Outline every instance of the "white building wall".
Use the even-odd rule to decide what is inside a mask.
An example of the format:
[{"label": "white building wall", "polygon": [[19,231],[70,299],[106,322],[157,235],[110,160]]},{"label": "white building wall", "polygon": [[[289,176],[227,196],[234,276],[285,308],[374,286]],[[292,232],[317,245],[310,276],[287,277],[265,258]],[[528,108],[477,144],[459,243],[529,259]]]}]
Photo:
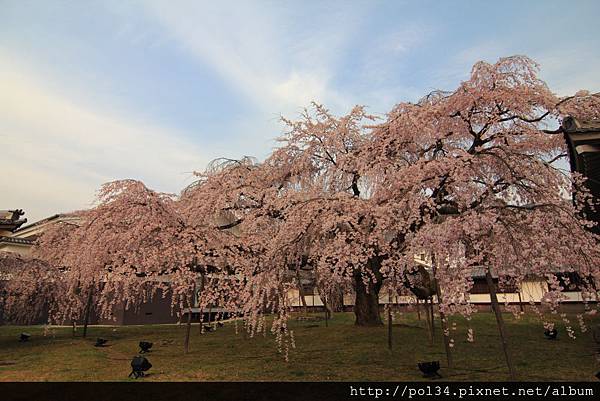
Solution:
[{"label": "white building wall", "polygon": [[[547,285],[545,281],[541,280],[529,280],[522,283],[521,298],[519,301],[519,293],[514,293],[498,294],[498,301],[501,303],[520,303],[527,304],[531,302],[539,303],[547,291]],[[390,303],[397,304],[413,304],[416,300],[411,296],[398,296],[392,295],[391,300],[387,291],[381,291],[379,298],[379,304],[386,304]],[[489,294],[469,294],[469,301],[474,304],[488,304],[491,302]],[[305,294],[306,303],[308,307],[315,306],[324,306],[315,288],[315,294]],[[297,307],[302,306],[298,289],[293,289],[288,292],[288,298],[291,305]],[[563,292],[566,299],[564,302],[582,302],[581,292]],[[355,298],[354,294],[349,293],[343,295],[343,304],[346,306],[352,306],[355,302]]]}]

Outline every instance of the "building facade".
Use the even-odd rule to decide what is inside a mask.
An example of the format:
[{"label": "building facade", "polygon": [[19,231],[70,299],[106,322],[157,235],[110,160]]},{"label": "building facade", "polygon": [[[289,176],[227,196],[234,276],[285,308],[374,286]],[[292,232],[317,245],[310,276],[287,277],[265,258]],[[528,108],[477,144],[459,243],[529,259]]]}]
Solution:
[{"label": "building facade", "polygon": [[[77,216],[70,214],[57,214],[27,225],[27,219],[22,217],[25,213],[20,209],[15,210],[0,210],[0,252],[12,252],[24,256],[29,256],[35,240],[49,227],[54,224],[63,223],[77,224],[80,220]],[[159,293],[153,300],[142,304],[135,310],[127,310],[124,305],[117,305],[112,319],[101,318],[95,313],[91,313],[90,324],[122,325],[137,324],[152,324],[175,323],[180,319],[171,313],[171,297],[166,293],[164,297]],[[45,323],[47,318],[42,317],[37,323]],[[0,324],[3,321],[0,315]]]}]

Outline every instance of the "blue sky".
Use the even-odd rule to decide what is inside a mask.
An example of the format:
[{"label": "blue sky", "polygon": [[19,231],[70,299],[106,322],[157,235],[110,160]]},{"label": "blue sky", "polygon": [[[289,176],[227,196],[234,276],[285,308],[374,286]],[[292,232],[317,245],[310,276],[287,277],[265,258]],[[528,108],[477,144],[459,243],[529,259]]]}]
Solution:
[{"label": "blue sky", "polygon": [[581,89],[600,91],[600,2],[594,1],[376,1],[116,1],[0,0],[0,145],[4,151],[0,160],[0,209],[24,207],[31,222],[58,212],[88,207],[100,183],[119,178],[138,178],[159,191],[176,192],[192,180],[191,171],[203,169],[215,157],[253,155],[263,159],[270,151],[282,129],[278,116],[295,117],[312,99],[339,113],[347,112],[354,104],[367,105],[372,113],[384,115],[398,101],[416,100],[433,89],[454,89],[478,60],[494,61],[503,56],[525,53],[541,64],[541,75],[555,92],[563,96]]}]

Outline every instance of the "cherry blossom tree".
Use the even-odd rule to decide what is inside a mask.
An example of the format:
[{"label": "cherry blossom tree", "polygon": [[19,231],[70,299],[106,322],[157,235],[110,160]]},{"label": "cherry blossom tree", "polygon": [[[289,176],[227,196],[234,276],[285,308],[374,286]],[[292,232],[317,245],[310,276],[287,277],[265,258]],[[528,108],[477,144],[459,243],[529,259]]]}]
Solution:
[{"label": "cherry blossom tree", "polygon": [[0,252],[0,312],[4,321],[20,324],[31,324],[46,317],[49,312],[56,306],[55,297],[61,290],[62,283],[61,272],[44,262],[40,260],[10,252]]},{"label": "cherry blossom tree", "polygon": [[[472,285],[473,267],[484,266],[509,368],[514,378],[514,369],[506,342],[507,335],[499,309],[492,278],[499,275],[501,281],[508,277],[519,286],[528,275],[548,278],[550,288],[543,300],[554,312],[564,297],[554,275],[560,271],[576,272],[587,282],[582,293],[585,300],[598,299],[597,286],[600,279],[598,238],[587,230],[593,223],[581,218],[581,205],[592,200],[582,185],[581,176],[567,174],[556,161],[567,155],[565,142],[559,130],[552,130],[566,110],[578,110],[586,116],[598,116],[598,99],[586,93],[563,99],[557,98],[537,76],[537,65],[525,56],[503,58],[494,64],[479,62],[474,66],[470,79],[464,82],[453,92],[434,92],[416,104],[401,103],[392,110],[386,122],[374,131],[370,158],[375,171],[387,170],[383,185],[387,190],[376,193],[395,210],[404,210],[396,225],[405,231],[401,248],[408,265],[413,254],[425,251],[433,257],[436,280],[441,288],[439,303],[440,314],[472,312],[467,293]],[[575,190],[578,201],[574,205],[569,195]]]},{"label": "cherry blossom tree", "polygon": [[84,321],[84,337],[92,308],[101,316],[111,318],[116,305],[123,303],[126,308],[135,308],[141,303],[149,300],[160,290],[172,292],[174,306],[181,306],[189,296],[194,276],[190,268],[199,244],[195,233],[188,230],[183,219],[176,210],[171,196],[150,190],[143,183],[133,180],[122,180],[104,184],[99,191],[97,205],[91,209],[79,212],[80,222],[75,225],[58,224],[46,231],[35,245],[33,255],[63,270],[61,292],[56,296],[59,305],[51,316],[53,321]]},{"label": "cherry blossom tree", "polygon": [[124,180],[103,185],[95,208],[82,212],[80,225],[58,225],[41,237],[33,255],[62,271],[53,320],[86,320],[93,305],[102,316],[110,316],[118,300],[131,308],[153,296],[158,289],[172,291],[174,308],[189,311],[186,341],[188,345],[192,306],[204,311],[217,304],[241,315],[251,336],[267,332],[266,314],[274,314],[270,328],[284,357],[294,345],[293,332],[286,326],[291,308],[288,292],[299,285],[299,269],[312,272],[325,304],[329,294],[350,288],[355,296],[356,325],[380,326],[379,294],[383,287],[400,293],[419,290],[414,255],[425,253],[432,262],[426,298],[436,298],[450,366],[452,342],[446,317],[458,313],[468,316],[474,311],[469,299],[474,269],[484,269],[509,371],[515,374],[495,287],[510,282],[518,287],[530,275],[546,278],[550,287],[542,301],[556,314],[563,296],[556,272],[572,272],[582,277],[584,301],[597,300],[600,272],[596,260],[600,260],[599,237],[588,230],[595,223],[585,220],[584,206],[594,202],[581,176],[562,170],[562,161],[567,155],[565,142],[558,125],[567,114],[582,118],[600,118],[599,96],[580,91],[572,97],[557,98],[539,78],[537,64],[524,56],[513,56],[492,64],[477,62],[469,78],[452,92],[435,91],[416,103],[400,103],[380,122],[359,105],[341,118],[315,103],[296,120],[283,119],[286,129],[278,148],[262,163],[246,156],[240,160],[218,159],[176,198],[147,189],[140,181]]},{"label": "cherry blossom tree", "polygon": [[249,253],[241,253],[240,263],[253,262],[246,274],[266,276],[274,293],[284,288],[300,267],[311,266],[324,293],[343,286],[353,288],[357,297],[355,311],[358,325],[381,325],[378,302],[378,294],[382,284],[381,268],[381,255],[377,252],[378,243],[389,241],[376,221],[386,214],[385,205],[378,205],[370,201],[369,179],[361,177],[359,153],[368,137],[368,123],[374,118],[366,114],[363,108],[357,107],[347,116],[336,118],[320,105],[313,105],[312,110],[307,110],[299,121],[284,120],[289,130],[280,140],[283,144],[262,164],[249,163],[247,159],[229,162],[219,174],[211,177],[203,184],[213,199],[194,202],[200,211],[197,215],[217,215],[224,212],[231,213],[232,222],[227,227],[238,226],[241,239]]},{"label": "cherry blossom tree", "polygon": [[276,336],[279,349],[286,354],[293,343],[293,335],[286,327],[289,305],[287,294],[288,285],[283,278],[283,272],[270,262],[268,250],[273,245],[272,236],[277,230],[277,211],[264,208],[266,198],[273,199],[270,192],[273,181],[264,168],[249,157],[238,160],[219,159],[212,163],[205,173],[198,174],[199,180],[182,193],[179,207],[191,227],[203,227],[210,232],[214,239],[204,248],[207,254],[218,256],[218,260],[202,262],[205,281],[212,280],[214,284],[206,286],[199,298],[199,306],[202,310],[218,301],[219,305],[233,311],[243,317],[250,336],[267,331],[265,313],[275,313],[271,330]]},{"label": "cherry blossom tree", "polygon": [[[232,219],[225,227],[239,226],[241,244],[240,263],[252,262],[241,275],[261,278],[260,285],[279,295],[289,279],[288,271],[307,264],[313,266],[321,284],[334,287],[351,284],[355,292],[357,325],[381,324],[377,296],[385,280],[406,287],[406,273],[414,272],[414,255],[425,252],[431,256],[437,297],[449,362],[451,343],[446,315],[456,313],[471,314],[469,299],[473,268],[484,266],[511,375],[514,371],[506,343],[507,334],[499,310],[493,278],[498,276],[501,284],[509,279],[519,287],[528,274],[548,278],[550,289],[542,301],[555,312],[562,298],[555,272],[572,271],[585,278],[584,299],[596,299],[598,238],[586,230],[592,223],[581,217],[581,205],[591,200],[579,176],[561,170],[559,160],[566,156],[564,139],[555,128],[566,113],[592,117],[598,114],[597,96],[582,92],[569,98],[558,99],[537,76],[537,65],[524,56],[504,58],[494,64],[476,63],[470,78],[452,92],[434,92],[416,104],[402,103],[394,108],[384,123],[374,126],[361,106],[339,119],[317,104],[297,121],[284,120],[288,128],[281,145],[265,162],[257,165],[246,160],[226,162],[227,167],[206,181],[213,192],[202,206],[213,215],[227,211]],[[250,296],[266,299],[266,293],[249,291]],[[569,195],[575,190],[577,202],[573,205]]]}]

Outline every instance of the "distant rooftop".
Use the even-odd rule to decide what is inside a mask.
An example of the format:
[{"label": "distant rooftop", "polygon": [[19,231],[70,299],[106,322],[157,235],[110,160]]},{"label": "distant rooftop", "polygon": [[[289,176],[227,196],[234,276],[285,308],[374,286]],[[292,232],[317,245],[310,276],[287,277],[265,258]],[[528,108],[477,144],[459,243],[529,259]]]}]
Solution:
[{"label": "distant rooftop", "polygon": [[562,125],[565,132],[570,133],[600,132],[600,120],[580,120],[568,115],[563,121]]},{"label": "distant rooftop", "polygon": [[21,225],[28,221],[26,218],[19,218],[25,213],[20,209],[13,210],[0,210],[0,231],[6,231],[13,232],[17,230]]},{"label": "distant rooftop", "polygon": [[[563,120],[562,127],[568,147],[571,171],[580,173],[587,178],[587,186],[594,197],[598,200],[600,199],[600,120],[580,120],[573,117],[567,117]],[[600,211],[586,206],[585,213],[589,219],[595,221],[599,224],[592,230],[600,234]]]},{"label": "distant rooftop", "polygon": [[2,236],[1,236],[0,237],[0,244],[4,243],[11,244],[28,245],[32,245],[34,241],[30,239],[24,238]]},{"label": "distant rooftop", "polygon": [[66,214],[60,213],[62,214],[56,214],[48,217],[27,225],[21,227],[17,230],[15,232],[17,233],[21,231],[22,231],[39,226],[57,219],[74,220],[78,220],[79,218],[78,217],[71,214]]}]

